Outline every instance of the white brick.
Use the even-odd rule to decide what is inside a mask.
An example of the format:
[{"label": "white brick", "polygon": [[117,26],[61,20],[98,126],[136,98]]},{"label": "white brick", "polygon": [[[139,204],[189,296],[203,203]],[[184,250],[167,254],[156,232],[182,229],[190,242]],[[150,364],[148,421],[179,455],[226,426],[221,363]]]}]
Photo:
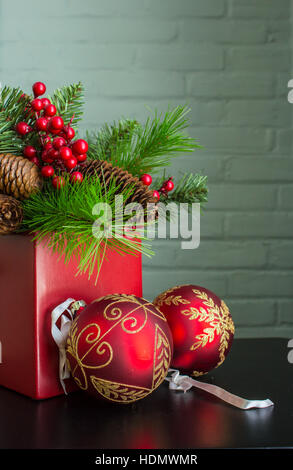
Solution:
[{"label": "white brick", "polygon": [[280,156],[274,157],[267,155],[260,157],[255,155],[253,156],[243,156],[230,159],[227,165],[226,175],[229,180],[252,182],[250,181],[270,182],[274,183],[280,181],[292,181],[293,177],[293,158],[278,157]]},{"label": "white brick", "polygon": [[199,143],[211,153],[211,150],[218,151],[232,151],[238,153],[254,153],[258,152],[263,153],[271,149],[272,145],[272,135],[269,130],[257,128],[253,129],[247,128],[223,127],[210,127],[201,128],[197,127],[195,128],[190,128],[190,135],[198,139]]},{"label": "white brick", "polygon": [[[91,42],[84,44],[75,44],[74,47],[57,47],[58,59],[63,68],[74,68],[85,71],[90,74],[92,70],[103,69],[124,69],[128,68],[133,64],[136,53],[135,46],[131,45],[125,48],[125,45],[117,44],[99,45]],[[14,57],[15,59],[8,68],[21,70],[35,68],[50,70],[50,65],[56,61],[56,46],[46,48],[46,61],[35,63],[35,57],[41,57],[44,52],[44,45],[34,44],[29,46],[30,56],[27,55],[28,46],[25,42],[21,43],[16,43],[12,42],[6,44],[1,53],[2,57],[2,63],[6,64],[10,62],[10,58]]]},{"label": "white brick", "polygon": [[232,16],[236,17],[251,18],[275,18],[273,19],[282,18],[287,18],[290,13],[290,4],[289,0],[283,0],[279,1],[273,0],[232,0],[231,7],[231,12]]},{"label": "white brick", "polygon": [[290,64],[290,52],[289,47],[281,46],[277,45],[275,48],[271,44],[264,47],[234,47],[228,50],[226,61],[227,69],[233,70],[254,71],[262,71],[274,72],[277,70],[280,72],[288,70],[288,64]]},{"label": "white brick", "polygon": [[[292,298],[287,300],[280,300],[278,303],[278,315],[279,321],[281,325],[292,325],[293,323],[293,302]],[[293,335],[291,336],[288,335],[287,337],[293,337]]]},{"label": "white brick", "polygon": [[289,185],[285,185],[280,187],[280,207],[283,209],[287,209],[285,208],[292,209],[293,209],[293,185],[292,183]]},{"label": "white brick", "polygon": [[269,210],[277,207],[277,187],[271,186],[264,184],[253,185],[251,184],[246,185],[221,183],[220,185],[212,184],[209,185],[209,200],[208,205],[210,209],[243,211],[250,210],[260,210],[262,209]]},{"label": "white brick", "polygon": [[215,46],[188,46],[174,45],[173,43],[167,46],[143,46],[139,47],[137,62],[138,66],[147,69],[180,70],[221,70],[224,66],[224,54],[222,48]]},{"label": "white brick", "polygon": [[192,284],[205,287],[211,290],[221,298],[224,298],[226,294],[226,274],[222,272],[215,272],[209,271],[209,272],[194,270],[189,271],[176,269],[160,270],[153,271],[146,268],[143,271],[143,296],[147,299],[152,301],[158,295],[167,289],[168,289],[177,285]]},{"label": "white brick", "polygon": [[147,10],[154,16],[160,15],[162,17],[176,17],[174,18],[183,17],[218,17],[223,15],[225,11],[225,4],[224,0],[181,0],[180,2],[177,0],[146,0],[146,6]]},{"label": "white brick", "polygon": [[250,270],[246,271],[243,271],[231,273],[228,280],[228,296],[235,297],[235,296],[254,297],[284,297],[292,295],[293,273],[289,273],[276,271],[255,271]]},{"label": "white brick", "polygon": [[209,19],[205,20],[186,19],[180,22],[179,31],[179,39],[188,42],[196,43],[201,42],[220,44],[229,44],[233,45],[238,44],[256,44],[265,42],[267,34],[265,24],[259,21],[237,21],[220,19],[214,20]]},{"label": "white brick", "polygon": [[[174,39],[177,33],[177,27],[175,22],[153,19],[146,19],[108,18],[85,17],[67,19],[64,27],[64,18],[58,17],[50,20],[45,16],[36,21],[33,16],[26,18],[25,27],[19,27],[19,21],[15,17],[11,15],[6,20],[1,27],[1,33],[5,41],[19,41],[25,44],[28,50],[30,43],[34,44],[37,37],[39,44],[47,45],[49,39],[49,45],[61,43],[63,48],[65,45],[82,42],[97,42],[98,44],[121,43],[142,43],[149,42],[153,43],[162,42],[166,42]],[[52,26],[54,29],[54,34],[52,34]]]},{"label": "white brick", "polygon": [[184,80],[182,75],[176,72],[142,71],[135,70],[132,72],[118,72],[110,74],[106,71],[94,72],[88,77],[89,89],[89,94],[94,92],[95,96],[124,97],[150,97],[154,100],[154,97],[160,98],[167,97],[184,97]]},{"label": "white brick", "polygon": [[249,299],[242,300],[230,299],[226,299],[225,301],[228,306],[237,330],[238,327],[247,326],[256,326],[254,327],[269,325],[273,325],[276,320],[276,309],[274,300],[260,299],[255,300]]},{"label": "white brick", "polygon": [[269,251],[269,268],[293,268],[293,241],[288,242],[279,240],[274,242],[275,243],[270,242],[268,247]]},{"label": "white brick", "polygon": [[155,240],[152,245],[156,255],[149,259],[144,259],[144,266],[152,267],[171,268],[176,263],[176,269],[191,268],[195,266],[199,269],[207,269],[248,268],[259,268],[265,266],[267,257],[267,248],[262,241],[232,241],[202,240],[198,248],[191,250],[183,250],[181,247],[181,240]]},{"label": "white brick", "polygon": [[190,74],[188,76],[187,86],[187,91],[190,95],[208,99],[215,98],[268,98],[273,96],[275,92],[275,86],[274,77],[267,74],[259,73],[256,74],[246,70],[244,73],[229,73],[225,72],[216,74],[209,74],[201,72]]},{"label": "white brick", "polygon": [[247,238],[251,237],[256,238],[275,238],[279,239],[286,238],[292,238],[293,234],[293,213],[280,212],[246,213],[239,214],[241,213],[234,213],[226,214],[225,227],[225,233],[228,238],[234,237]]},{"label": "white brick", "polygon": [[292,109],[287,101],[281,100],[246,100],[231,100],[227,105],[227,112],[226,119],[223,121],[230,125],[239,126],[253,126],[260,127],[265,126],[270,127],[274,126],[279,127],[281,126],[286,127],[291,123],[291,115]]}]

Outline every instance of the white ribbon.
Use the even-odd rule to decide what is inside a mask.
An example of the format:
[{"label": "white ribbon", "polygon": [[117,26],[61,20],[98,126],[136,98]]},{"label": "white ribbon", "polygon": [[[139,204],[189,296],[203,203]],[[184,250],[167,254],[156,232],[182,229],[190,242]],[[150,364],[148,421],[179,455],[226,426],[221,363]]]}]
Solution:
[{"label": "white ribbon", "polygon": [[243,410],[247,410],[253,408],[264,408],[269,407],[274,405],[270,399],[260,400],[247,400],[240,397],[232,394],[215,385],[205,383],[195,380],[188,376],[180,375],[179,371],[175,369],[169,369],[169,372],[172,372],[171,376],[164,379],[169,382],[169,389],[183,391],[184,393],[193,387],[201,389],[213,395],[230,404]]},{"label": "white ribbon", "polygon": [[[82,306],[86,305],[84,301],[75,301],[75,299],[69,298],[64,302],[56,307],[51,314],[51,332],[54,339],[59,349],[59,378],[65,394],[67,394],[65,385],[64,380],[70,377],[70,373],[66,363],[66,344],[71,325],[74,318],[75,312]],[[60,329],[56,324],[61,316],[60,325]],[[68,315],[64,315],[64,311],[68,313]]]}]

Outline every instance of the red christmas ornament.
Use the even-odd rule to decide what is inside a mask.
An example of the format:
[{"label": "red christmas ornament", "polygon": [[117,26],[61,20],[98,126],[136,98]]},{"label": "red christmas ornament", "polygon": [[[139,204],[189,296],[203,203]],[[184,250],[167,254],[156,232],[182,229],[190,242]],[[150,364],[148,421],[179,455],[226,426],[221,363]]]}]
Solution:
[{"label": "red christmas ornament", "polygon": [[66,352],[69,369],[77,385],[88,393],[104,397],[108,400],[120,403],[132,403],[147,396],[159,386],[167,375],[172,355],[172,336],[165,316],[149,302],[133,295],[123,295],[113,294],[101,298],[88,305],[73,321],[68,338]]},{"label": "red christmas ornament", "polygon": [[44,83],[40,82],[35,82],[33,85],[32,89],[35,97],[37,97],[44,94],[46,91],[46,87]]},{"label": "red christmas ornament", "polygon": [[147,174],[143,174],[140,178],[140,181],[142,181],[144,185],[148,186],[151,185],[152,181],[152,179],[151,175]]},{"label": "red christmas ornament", "polygon": [[202,375],[222,364],[226,357],[230,349],[234,335],[234,324],[228,308],[224,301],[207,289],[194,285],[184,285],[172,288],[159,295],[154,301],[154,304],[166,317],[172,332],[174,345],[174,352],[171,366],[184,372],[196,376]]}]

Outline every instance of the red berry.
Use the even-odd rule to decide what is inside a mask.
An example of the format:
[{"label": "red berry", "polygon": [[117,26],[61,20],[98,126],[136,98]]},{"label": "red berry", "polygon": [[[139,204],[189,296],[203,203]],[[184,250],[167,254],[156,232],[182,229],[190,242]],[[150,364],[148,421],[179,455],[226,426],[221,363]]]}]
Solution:
[{"label": "red berry", "polygon": [[156,190],[154,190],[153,192],[153,196],[155,199],[156,197],[158,201],[160,199],[160,195],[158,191]]},{"label": "red berry", "polygon": [[72,150],[74,154],[83,154],[87,153],[88,149],[88,144],[85,140],[81,139],[78,139],[73,143]]},{"label": "red berry", "polygon": [[55,176],[52,181],[53,187],[57,189],[59,189],[65,185],[65,181],[63,177],[61,176]]},{"label": "red berry", "polygon": [[53,141],[53,147],[57,150],[61,148],[61,147],[66,145],[66,142],[64,138],[60,137],[56,137]]},{"label": "red berry", "polygon": [[24,148],[23,152],[24,156],[30,159],[36,156],[37,152],[35,148],[36,147],[30,146],[32,145],[28,145]]},{"label": "red berry", "polygon": [[37,112],[41,111],[43,108],[43,104],[41,99],[35,98],[37,99],[32,100],[31,105],[32,109]]},{"label": "red berry", "polygon": [[50,128],[50,122],[49,124],[49,132],[50,130],[51,134],[56,135],[60,135],[61,133],[61,131],[57,129],[54,129]]},{"label": "red berry", "polygon": [[54,168],[51,166],[44,166],[41,171],[43,177],[48,178],[53,176],[54,174]]},{"label": "red berry", "polygon": [[76,155],[76,157],[79,163],[80,162],[84,162],[87,158],[87,154],[83,154],[79,155]]},{"label": "red berry", "polygon": [[43,104],[43,108],[47,108],[45,107],[51,104],[51,103],[49,99],[47,98],[41,98],[41,100]]},{"label": "red berry", "polygon": [[36,128],[40,131],[46,131],[48,126],[48,120],[46,118],[42,117],[41,117],[36,120]]},{"label": "red berry", "polygon": [[144,174],[140,177],[140,181],[142,181],[144,185],[149,186],[152,182],[152,177],[148,174]]},{"label": "red berry", "polygon": [[35,97],[42,95],[46,92],[46,87],[44,83],[40,82],[35,82],[33,85],[32,89]]},{"label": "red berry", "polygon": [[51,149],[53,145],[52,144],[51,142],[47,142],[46,144],[45,142],[44,149],[45,150],[47,151]]},{"label": "red berry", "polygon": [[39,167],[40,167],[40,163],[37,157],[36,156],[32,158],[31,157],[30,161],[35,164]]},{"label": "red berry", "polygon": [[64,125],[64,123],[63,119],[59,116],[53,116],[50,122],[50,128],[53,130],[58,130],[58,131],[62,129]]},{"label": "red berry", "polygon": [[70,179],[73,182],[77,182],[81,183],[83,181],[83,177],[82,173],[81,173],[77,171],[76,171],[71,174]]},{"label": "red berry", "polygon": [[65,161],[65,164],[66,168],[70,170],[76,167],[77,163],[77,160],[74,156]]},{"label": "red berry", "polygon": [[74,138],[75,134],[75,130],[71,127],[69,127],[65,129],[65,132],[68,140],[72,140],[70,139]]},{"label": "red berry", "polygon": [[53,160],[58,159],[59,155],[59,153],[57,149],[56,151],[53,147],[48,150],[48,158],[49,158]]},{"label": "red berry", "polygon": [[55,115],[57,111],[56,107],[52,104],[48,104],[45,108],[44,112],[45,116],[46,116],[50,117],[55,116]]},{"label": "red berry", "polygon": [[173,190],[174,188],[174,184],[172,180],[173,179],[170,179],[164,183],[163,188],[165,191],[169,192]]},{"label": "red berry", "polygon": [[65,146],[62,146],[59,151],[59,155],[62,160],[66,161],[72,158],[72,152],[70,148]]},{"label": "red berry", "polygon": [[30,128],[31,129],[26,122],[20,122],[16,125],[16,129],[17,133],[21,135],[25,135],[30,132]]}]

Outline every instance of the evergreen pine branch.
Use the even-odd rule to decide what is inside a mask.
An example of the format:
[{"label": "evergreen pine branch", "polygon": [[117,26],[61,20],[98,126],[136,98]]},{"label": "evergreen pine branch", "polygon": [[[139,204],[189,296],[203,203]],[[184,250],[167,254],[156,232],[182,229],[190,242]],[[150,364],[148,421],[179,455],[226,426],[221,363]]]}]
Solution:
[{"label": "evergreen pine branch", "polygon": [[81,82],[75,84],[67,85],[59,89],[56,89],[51,97],[49,97],[50,101],[55,105],[57,109],[57,113],[63,118],[64,122],[69,122],[73,115],[74,117],[71,123],[74,125],[78,123],[81,118],[83,114],[83,93],[84,91]]},{"label": "evergreen pine branch", "polygon": [[[32,97],[24,94],[20,88],[13,88],[6,86],[0,90],[0,153],[22,154],[23,148],[27,145],[32,145],[38,148],[40,144],[36,133],[30,133],[21,138],[15,131],[16,124],[21,121],[25,121],[29,125],[34,125],[35,116],[30,113],[30,102]],[[74,125],[79,121],[83,113],[82,108],[83,103],[82,99],[83,93],[83,88],[81,83],[66,86],[56,90],[53,95],[49,99],[57,107],[57,112],[63,119],[65,123],[69,123],[73,116],[71,124]]]},{"label": "evergreen pine branch", "polygon": [[[78,260],[78,274],[87,273],[90,278],[95,271],[97,281],[107,245],[119,253],[136,255],[140,252],[150,257],[152,253],[147,245],[143,244],[136,238],[125,238],[124,229],[127,225],[127,218],[115,212],[115,195],[119,193],[119,188],[114,179],[105,191],[102,181],[97,178],[89,179],[85,178],[81,184],[72,185],[68,183],[58,191],[54,190],[49,184],[41,191],[23,202],[24,218],[21,231],[27,231],[34,234],[34,238],[38,241],[44,240],[49,249],[63,257],[66,264],[73,256]],[[93,207],[99,202],[106,202],[111,209],[114,222],[110,228],[112,238],[107,237],[106,228],[97,238],[93,236],[93,225],[99,216],[93,213]],[[122,192],[125,201],[131,195],[133,188],[130,186]]]},{"label": "evergreen pine branch", "polygon": [[[192,203],[198,203],[202,204],[208,201],[208,196],[207,177],[200,174],[185,173],[176,181],[174,183],[175,186],[173,191],[169,192],[167,197],[162,194],[160,200],[161,202]],[[164,176],[156,180],[153,184],[154,189],[160,188],[162,184],[167,178]]]},{"label": "evergreen pine branch", "polygon": [[87,132],[87,141],[89,145],[89,149],[87,154],[89,159],[93,160],[96,159],[111,161],[111,156],[114,150],[116,153],[117,146],[128,143],[131,139],[136,130],[141,125],[136,120],[122,119],[117,122],[114,122],[110,125],[106,122],[98,132]]},{"label": "evergreen pine branch", "polygon": [[22,90],[19,88],[13,88],[6,86],[0,90],[0,153],[11,153],[18,154],[22,151],[24,139],[21,138],[15,131],[16,123],[23,120],[27,120],[26,108],[27,108],[29,100],[28,96],[23,94]]},{"label": "evergreen pine branch", "polygon": [[[172,158],[182,152],[190,152],[199,147],[195,140],[186,134],[185,130],[188,126],[188,121],[186,116],[190,110],[184,106],[178,106],[172,110],[168,110],[165,114],[158,114],[156,110],[153,116],[148,118],[144,125],[133,126],[126,135],[125,138],[112,139],[113,134],[119,135],[119,124],[104,128],[97,134],[95,140],[91,139],[91,158],[106,159],[116,165],[128,171],[135,176],[139,176],[144,173],[155,173],[161,168],[169,165]],[[108,152],[101,152],[102,148],[106,148]]]}]

